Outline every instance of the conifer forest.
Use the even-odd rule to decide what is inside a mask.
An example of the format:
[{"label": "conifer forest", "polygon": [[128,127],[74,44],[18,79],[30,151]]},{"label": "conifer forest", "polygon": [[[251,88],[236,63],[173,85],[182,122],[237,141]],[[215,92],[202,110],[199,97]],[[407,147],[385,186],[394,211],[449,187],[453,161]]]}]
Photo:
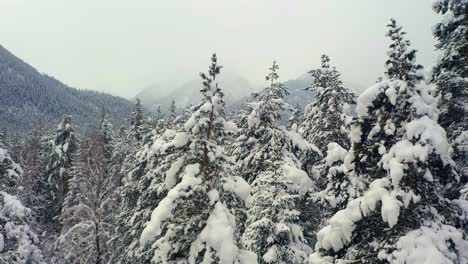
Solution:
[{"label": "conifer forest", "polygon": [[281,59],[264,65],[263,87],[233,104],[230,91],[220,81],[227,65],[221,52],[206,55],[206,67],[199,70],[196,100],[187,105],[174,98],[164,106],[148,107],[143,102],[146,98],[127,100],[107,94],[73,89],[48,76],[41,74],[0,46],[0,264],[265,264],[342,264],[347,263],[444,264],[468,264],[468,0],[437,0],[431,6],[440,19],[435,25],[426,25],[432,32],[436,50],[440,55],[430,68],[418,64],[419,51],[414,48],[404,26],[394,19],[382,26],[382,40],[387,48],[381,51],[385,70],[375,83],[358,93],[346,85],[333,57],[325,54],[318,57],[297,97],[312,98],[303,104],[292,104],[289,99],[293,92],[282,77]]}]

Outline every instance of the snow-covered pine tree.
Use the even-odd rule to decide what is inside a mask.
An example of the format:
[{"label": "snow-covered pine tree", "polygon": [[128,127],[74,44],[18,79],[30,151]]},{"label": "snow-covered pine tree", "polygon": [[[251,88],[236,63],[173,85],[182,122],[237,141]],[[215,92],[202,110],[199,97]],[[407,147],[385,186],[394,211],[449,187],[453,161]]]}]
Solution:
[{"label": "snow-covered pine tree", "polygon": [[352,128],[352,148],[346,158],[352,171],[348,173],[348,177],[361,183],[361,194],[350,202],[330,219],[329,224],[317,233],[316,253],[310,256],[310,263],[335,263],[341,261],[365,263],[466,263],[468,259],[468,241],[465,234],[457,227],[457,214],[451,203],[447,198],[447,190],[459,181],[453,167],[453,162],[449,156],[449,147],[444,129],[437,124],[438,112],[435,99],[428,93],[428,87],[422,82],[421,67],[415,63],[415,53],[400,26],[392,18],[387,35],[391,39],[386,75],[387,79],[369,88],[358,97],[357,104],[358,117]]},{"label": "snow-covered pine tree", "polygon": [[144,119],[143,109],[139,98],[137,98],[135,104],[131,113],[130,114],[130,123],[129,136],[133,138],[136,142],[140,142],[143,139]]},{"label": "snow-covered pine tree", "polygon": [[112,214],[115,209],[114,194],[116,187],[113,181],[113,177],[109,173],[109,151],[112,141],[108,141],[112,132],[110,125],[104,125],[107,121],[103,115],[97,130],[91,132],[81,145],[79,159],[73,169],[74,174],[69,183],[70,189],[67,194],[61,216],[62,230],[56,242],[56,253],[53,260],[59,263],[105,263],[109,260],[110,250],[107,245],[113,228],[112,221]]},{"label": "snow-covered pine tree", "polygon": [[216,80],[221,68],[217,62],[217,56],[213,54],[208,74],[200,74],[203,80],[202,101],[192,109],[192,113],[189,119],[185,124],[184,132],[177,133],[172,140],[164,144],[155,144],[152,151],[162,151],[166,148],[171,147],[180,151],[177,160],[171,164],[167,162],[162,164],[170,165],[164,176],[164,181],[170,189],[151,214],[151,219],[147,224],[141,235],[140,244],[149,246],[152,253],[152,263],[255,263],[255,254],[240,249],[238,243],[242,222],[240,218],[245,211],[244,206],[250,199],[249,186],[242,178],[232,175],[230,168],[230,159],[225,155],[223,147],[224,141],[231,126],[224,118],[224,107],[223,94]]},{"label": "snow-covered pine tree", "polygon": [[354,104],[354,94],[344,87],[340,78],[340,74],[335,67],[330,65],[330,58],[326,55],[321,55],[321,68],[316,69],[309,71],[313,81],[310,87],[307,87],[306,90],[311,90],[316,94],[315,101],[307,106],[304,113],[304,119],[301,125],[300,130],[304,138],[318,147],[321,151],[326,152],[328,143],[334,142],[346,149],[350,147],[349,131],[348,127],[350,119],[350,106]]},{"label": "snow-covered pine tree", "polygon": [[265,80],[269,81],[269,86],[254,96],[255,101],[250,104],[251,110],[247,118],[247,126],[242,134],[238,139],[234,153],[238,162],[236,170],[252,185],[253,203],[248,212],[247,225],[242,237],[242,243],[245,248],[257,253],[257,263],[303,263],[311,251],[312,241],[308,241],[317,222],[319,216],[307,199],[308,194],[314,189],[314,184],[305,171],[301,170],[301,163],[297,154],[299,150],[317,158],[321,155],[317,148],[307,142],[298,134],[279,126],[278,122],[283,111],[289,107],[283,100],[287,92],[285,86],[278,81],[277,65],[274,61]]},{"label": "snow-covered pine tree", "polygon": [[159,105],[158,107],[155,114],[156,126],[156,131],[157,133],[161,133],[164,129],[165,125],[167,121],[164,119],[164,115],[161,110],[161,108]]},{"label": "snow-covered pine tree", "polygon": [[43,141],[46,134],[45,124],[40,120],[35,120],[33,127],[31,131],[24,140],[23,144],[16,149],[16,161],[22,165],[23,173],[18,184],[24,189],[19,195],[21,201],[35,212],[39,210],[39,208],[44,207],[46,203],[43,191],[41,188],[44,187],[43,180],[40,176],[44,174],[46,158],[48,153],[44,152]]},{"label": "snow-covered pine tree", "polygon": [[22,170],[19,165],[12,161],[6,149],[0,148],[0,263],[15,263],[24,264],[31,263],[35,264],[40,263],[44,263],[42,253],[39,247],[39,241],[37,236],[31,229],[30,224],[32,220],[32,211],[21,203],[16,194],[23,191],[17,190],[16,184],[22,175]]},{"label": "snow-covered pine tree", "polygon": [[346,207],[348,202],[357,195],[355,187],[359,183],[354,180],[356,179],[348,176],[349,167],[346,161],[346,157],[348,157],[348,151],[335,142],[330,142],[327,147],[326,157],[317,164],[314,168],[312,175],[313,178],[319,191],[313,194],[313,198],[317,200],[318,204],[321,208],[322,214],[322,224],[327,223],[328,219],[338,211]]},{"label": "snow-covered pine tree", "polygon": [[43,222],[50,224],[50,228],[53,228],[52,232],[57,232],[61,229],[57,218],[60,214],[63,202],[68,190],[69,170],[77,150],[78,146],[78,140],[75,133],[75,129],[71,122],[71,116],[64,116],[63,120],[58,127],[47,143],[49,152],[46,163],[45,173],[43,177],[45,185],[43,188],[47,202],[47,206],[40,209],[40,213],[43,217]]},{"label": "snow-covered pine tree", "polygon": [[298,103],[294,108],[292,114],[288,120],[288,127],[287,125],[288,130],[292,130],[293,131],[298,132],[298,130],[303,121],[303,110],[302,112],[301,107]]},{"label": "snow-covered pine tree", "polygon": [[443,20],[434,27],[434,35],[437,40],[436,48],[443,53],[440,60],[433,70],[433,77],[432,81],[435,85],[440,98],[439,106],[441,113],[439,118],[441,126],[445,128],[454,150],[453,160],[457,163],[459,170],[464,177],[468,178],[468,0],[444,0],[435,2],[433,8],[439,14],[443,15]]},{"label": "snow-covered pine tree", "polygon": [[109,162],[111,160],[114,150],[114,143],[115,139],[113,130],[112,125],[109,121],[108,118],[108,114],[104,111],[102,111],[100,117],[97,129],[97,133],[105,148],[105,154],[106,162]]},{"label": "snow-covered pine tree", "polygon": [[169,112],[167,120],[168,122],[172,122],[176,119],[177,115],[177,107],[174,99],[172,99],[171,104],[171,106],[169,106]]}]

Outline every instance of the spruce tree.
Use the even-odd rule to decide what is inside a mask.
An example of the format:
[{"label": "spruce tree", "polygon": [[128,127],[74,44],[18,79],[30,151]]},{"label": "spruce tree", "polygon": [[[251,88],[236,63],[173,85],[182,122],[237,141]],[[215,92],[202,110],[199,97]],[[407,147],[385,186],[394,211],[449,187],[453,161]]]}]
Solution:
[{"label": "spruce tree", "polygon": [[290,130],[297,132],[298,132],[300,126],[303,121],[303,113],[299,104],[297,104],[293,110],[292,114],[288,120],[288,124],[287,128]]},{"label": "spruce tree", "polygon": [[242,237],[242,245],[247,249],[257,253],[257,263],[303,263],[311,251],[312,239],[312,232],[319,218],[318,211],[314,211],[314,206],[308,202],[308,194],[314,190],[313,182],[301,168],[302,164],[299,158],[298,150],[316,158],[320,156],[319,151],[313,146],[308,143],[296,132],[287,131],[284,127],[280,127],[278,123],[281,118],[281,113],[289,106],[282,100],[287,93],[285,86],[278,81],[278,65],[274,61],[266,78],[270,85],[254,96],[255,101],[250,104],[251,111],[246,119],[247,126],[238,140],[234,153],[238,162],[237,169],[252,186],[253,202],[247,213],[246,227]]},{"label": "spruce tree", "polygon": [[357,100],[357,118],[352,128],[352,148],[347,157],[350,170],[346,176],[355,183],[354,189],[360,191],[356,198],[352,199],[343,210],[338,211],[318,233],[317,251],[310,258],[310,263],[333,263],[343,261],[366,263],[464,263],[468,261],[466,250],[468,241],[462,230],[457,229],[458,217],[452,203],[448,200],[451,186],[458,184],[459,179],[454,171],[453,162],[449,156],[449,147],[444,129],[437,123],[438,113],[435,100],[422,80],[422,66],[415,64],[415,50],[411,49],[409,41],[404,38],[405,33],[393,18],[388,26],[389,30],[387,36],[392,39],[386,63],[386,79],[367,89]]},{"label": "spruce tree", "polygon": [[168,126],[172,126],[172,125],[175,120],[177,116],[177,109],[175,100],[173,99],[171,102],[171,104],[168,110],[169,110],[167,121]]},{"label": "spruce tree", "polygon": [[97,130],[91,132],[81,145],[79,159],[75,161],[72,171],[73,175],[69,182],[69,190],[66,197],[60,218],[62,225],[62,230],[55,244],[56,253],[53,260],[59,263],[108,263],[110,252],[108,245],[112,228],[113,213],[115,209],[114,192],[116,187],[109,169],[109,151],[113,142],[109,140],[109,135],[112,135],[112,131],[107,123],[104,115],[101,119]]},{"label": "spruce tree", "polygon": [[134,106],[132,111],[130,115],[130,123],[129,136],[134,137],[135,141],[139,142],[143,140],[144,118],[143,109],[139,98],[137,98]]},{"label": "spruce tree", "polygon": [[8,152],[4,149],[0,147],[0,263],[18,263],[22,264],[31,263],[44,263],[42,253],[39,247],[39,239],[32,229],[31,224],[34,224],[31,209],[24,206],[18,198],[17,194],[21,195],[22,190],[17,188],[17,182],[21,177],[23,172],[20,166],[12,160]]},{"label": "spruce tree", "polygon": [[435,2],[433,7],[435,11],[443,16],[442,21],[435,26],[433,32],[437,41],[436,47],[442,54],[441,58],[433,70],[433,77],[432,82],[436,85],[437,92],[440,97],[439,106],[441,113],[439,118],[441,126],[445,128],[454,150],[453,158],[457,164],[460,172],[464,177],[468,179],[468,73],[468,1],[464,0],[445,0]]},{"label": "spruce tree", "polygon": [[313,80],[312,86],[305,88],[315,93],[315,101],[306,107],[302,124],[300,129],[304,138],[318,147],[321,151],[325,152],[327,147],[328,143],[334,142],[347,149],[350,145],[348,124],[350,119],[349,111],[350,106],[354,104],[354,95],[348,89],[344,87],[340,78],[340,74],[335,67],[330,65],[330,58],[326,55],[322,55],[321,60],[321,68],[315,69],[309,72]]},{"label": "spruce tree", "polygon": [[44,221],[51,225],[52,230],[58,231],[60,228],[57,218],[60,214],[63,202],[68,190],[68,182],[70,178],[69,171],[78,147],[78,140],[75,132],[75,128],[71,122],[71,116],[64,116],[63,120],[59,125],[54,134],[47,143],[47,148],[49,152],[46,163],[45,173],[43,177],[45,185],[43,188],[47,201],[47,206],[41,209],[41,213],[44,217]]},{"label": "spruce tree", "polygon": [[[230,159],[224,154],[224,142],[229,131],[230,126],[224,118],[224,107],[223,94],[216,79],[221,69],[217,62],[217,56],[213,54],[208,74],[200,74],[203,82],[202,95],[202,101],[191,109],[192,114],[185,124],[183,132],[177,133],[172,140],[164,144],[154,144],[151,151],[156,153],[171,149],[178,152],[178,156],[175,162],[162,161],[170,168],[162,175],[162,179],[155,178],[155,182],[164,182],[164,186],[168,189],[167,194],[157,205],[153,211],[151,217],[141,235],[140,242],[143,247],[151,248],[151,263],[254,263],[255,255],[239,248],[239,242],[241,221],[245,206],[250,200],[249,185],[239,177],[233,175],[230,169]],[[158,185],[149,187],[156,191]],[[174,156],[162,157],[172,160]]]}]

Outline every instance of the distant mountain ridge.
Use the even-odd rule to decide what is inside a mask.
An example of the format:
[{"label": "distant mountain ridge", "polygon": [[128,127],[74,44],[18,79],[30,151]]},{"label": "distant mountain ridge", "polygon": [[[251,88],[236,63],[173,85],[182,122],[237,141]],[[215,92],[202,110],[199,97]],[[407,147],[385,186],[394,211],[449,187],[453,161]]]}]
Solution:
[{"label": "distant mountain ridge", "polygon": [[73,116],[73,123],[82,129],[95,125],[98,115],[103,109],[109,113],[114,126],[119,126],[125,123],[130,110],[131,104],[128,100],[122,98],[99,92],[84,90],[80,90],[72,88],[49,76],[40,73],[34,68],[17,57],[0,45],[0,129],[3,129],[24,132],[31,128],[34,120],[39,118],[49,122],[58,122],[65,113]]},{"label": "distant mountain ridge", "polygon": [[[144,89],[135,96],[135,98],[139,98],[145,107],[153,111],[159,106],[164,113],[169,107],[172,100],[174,99],[178,107],[182,108],[200,101],[201,97],[200,89],[202,88],[202,83],[201,79],[193,79],[195,80],[188,81],[179,86],[173,87],[167,87],[171,84],[164,84],[152,85]],[[236,74],[230,73],[224,73],[219,76],[218,82],[225,95],[225,99],[228,106],[234,102],[250,94],[259,90],[246,79]],[[164,91],[166,90],[171,90],[168,92]]]}]

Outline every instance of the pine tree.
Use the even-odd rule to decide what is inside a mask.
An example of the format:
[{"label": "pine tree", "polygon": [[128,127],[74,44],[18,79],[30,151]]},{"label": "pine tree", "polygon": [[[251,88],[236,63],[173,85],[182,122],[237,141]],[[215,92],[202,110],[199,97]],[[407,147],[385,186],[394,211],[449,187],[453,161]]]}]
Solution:
[{"label": "pine tree", "polygon": [[359,183],[355,178],[349,177],[347,174],[350,169],[346,159],[346,157],[350,157],[348,151],[335,142],[330,142],[327,147],[326,157],[317,164],[312,172],[312,176],[317,187],[320,191],[313,194],[314,200],[316,198],[323,214],[322,218],[322,222],[327,222],[330,217],[340,210],[345,208],[348,202],[357,196],[359,193],[356,187],[359,187]]},{"label": "pine tree", "polygon": [[156,129],[157,133],[161,133],[164,130],[165,124],[168,121],[164,120],[164,114],[162,114],[161,108],[162,107],[158,106],[155,116],[156,124]]},{"label": "pine tree", "polygon": [[32,211],[21,203],[16,194],[20,194],[22,191],[17,189],[17,183],[23,172],[20,166],[13,161],[8,153],[5,149],[0,148],[0,263],[18,263],[22,264],[31,263],[44,263],[42,253],[39,247],[39,242],[38,237],[33,231],[30,225],[32,222]]},{"label": "pine tree", "polygon": [[169,106],[169,110],[168,121],[170,122],[176,119],[177,115],[177,107],[175,103],[175,101],[176,100],[172,99],[171,104],[170,108]]},{"label": "pine tree", "polygon": [[436,48],[443,53],[440,60],[433,70],[433,80],[440,98],[439,106],[441,113],[439,118],[441,126],[445,128],[454,150],[453,158],[457,164],[460,172],[468,180],[468,81],[468,1],[464,0],[445,0],[435,2],[433,7],[437,13],[443,15],[443,20],[434,27],[434,35],[437,40]]},{"label": "pine tree", "polygon": [[344,87],[340,78],[340,74],[336,69],[330,65],[330,58],[326,55],[322,55],[321,60],[321,68],[315,69],[309,72],[313,80],[311,86],[305,89],[313,91],[316,94],[315,101],[307,106],[305,110],[303,122],[300,129],[304,138],[318,147],[321,151],[325,152],[327,147],[328,143],[334,142],[347,149],[350,145],[348,125],[350,117],[349,112],[350,106],[354,104],[354,95],[348,89]]},{"label": "pine tree", "polygon": [[100,116],[99,123],[97,129],[97,133],[100,138],[102,141],[106,149],[105,150],[105,157],[108,162],[112,158],[113,152],[113,144],[115,140],[114,134],[112,126],[107,117],[107,112],[103,111]]},{"label": "pine tree", "polygon": [[74,175],[69,182],[70,189],[66,196],[60,219],[62,224],[62,230],[56,242],[56,253],[53,260],[59,263],[108,263],[110,252],[107,242],[110,238],[110,234],[112,230],[112,214],[115,209],[114,193],[115,189],[113,178],[109,173],[109,151],[112,141],[108,141],[112,131],[109,123],[107,126],[104,114],[97,130],[92,132],[81,145],[79,160],[73,168]]},{"label": "pine tree", "polygon": [[52,229],[60,230],[57,218],[60,214],[63,202],[68,190],[68,182],[70,177],[69,172],[71,165],[78,147],[78,140],[75,134],[75,129],[71,122],[71,116],[65,116],[63,120],[59,125],[54,134],[47,143],[48,145],[49,155],[47,158],[44,179],[45,186],[43,188],[47,202],[47,206],[45,208],[41,208],[41,215],[43,215],[45,223],[49,223]]},{"label": "pine tree", "polygon": [[245,248],[257,253],[257,263],[304,263],[311,250],[312,241],[307,240],[313,236],[312,232],[319,216],[315,214],[313,205],[308,202],[308,195],[313,189],[313,182],[301,168],[301,162],[298,156],[298,150],[317,158],[320,154],[316,148],[308,143],[298,134],[279,126],[278,122],[281,118],[281,113],[289,106],[282,100],[287,93],[285,86],[278,81],[277,65],[274,61],[266,78],[270,85],[254,97],[255,101],[251,103],[251,111],[247,118],[247,126],[238,141],[237,148],[234,152],[238,163],[236,170],[242,173],[242,175],[252,186],[253,202],[247,214],[246,228],[242,237],[242,243]]},{"label": "pine tree", "polygon": [[46,132],[45,126],[43,122],[39,120],[36,120],[31,131],[24,140],[17,150],[16,157],[17,162],[22,165],[23,171],[19,184],[23,189],[20,195],[22,202],[28,207],[35,211],[46,206],[46,201],[41,188],[44,186],[43,179],[41,179],[40,175],[44,175],[44,171],[46,166],[45,162],[48,154],[44,151],[43,142]]},{"label": "pine tree", "polygon": [[392,42],[388,53],[386,79],[367,89],[357,100],[357,111],[358,117],[352,128],[352,148],[346,159],[350,160],[350,171],[347,176],[359,184],[357,190],[362,190],[359,194],[329,220],[329,224],[318,232],[317,252],[310,256],[310,263],[331,263],[342,261],[353,261],[363,263],[464,263],[468,261],[468,256],[464,250],[468,245],[467,237],[457,226],[458,219],[456,211],[448,199],[450,194],[447,190],[459,182],[449,155],[449,147],[444,129],[437,124],[438,112],[435,106],[436,101],[428,92],[428,87],[422,82],[421,67],[415,63],[415,53],[400,26],[392,19],[388,26],[389,30],[388,35]]},{"label": "pine tree", "polygon": [[134,138],[137,142],[140,142],[143,138],[144,117],[143,110],[140,99],[138,98],[137,98],[133,109],[130,115],[130,126],[129,135]]},{"label": "pine tree", "polygon": [[297,104],[293,110],[291,117],[288,120],[288,127],[287,125],[288,130],[292,130],[293,131],[298,132],[299,127],[303,121],[303,113],[299,104]]},{"label": "pine tree", "polygon": [[[230,127],[224,118],[224,107],[223,94],[216,80],[221,68],[218,64],[216,55],[213,54],[208,74],[200,74],[203,81],[202,96],[202,101],[192,109],[192,113],[184,127],[184,132],[177,133],[172,140],[164,144],[154,144],[151,151],[157,153],[173,148],[179,153],[177,160],[171,164],[164,159],[163,164],[170,165],[166,173],[162,174],[164,178],[156,181],[167,183],[168,191],[166,197],[162,199],[152,213],[151,218],[142,233],[140,241],[142,245],[151,249],[152,263],[254,263],[255,258],[254,254],[240,249],[238,242],[240,234],[239,227],[242,223],[241,218],[244,211],[244,204],[249,201],[249,185],[239,177],[232,176],[229,159],[224,153],[223,145]],[[154,190],[158,190],[157,185],[149,187]]]}]

